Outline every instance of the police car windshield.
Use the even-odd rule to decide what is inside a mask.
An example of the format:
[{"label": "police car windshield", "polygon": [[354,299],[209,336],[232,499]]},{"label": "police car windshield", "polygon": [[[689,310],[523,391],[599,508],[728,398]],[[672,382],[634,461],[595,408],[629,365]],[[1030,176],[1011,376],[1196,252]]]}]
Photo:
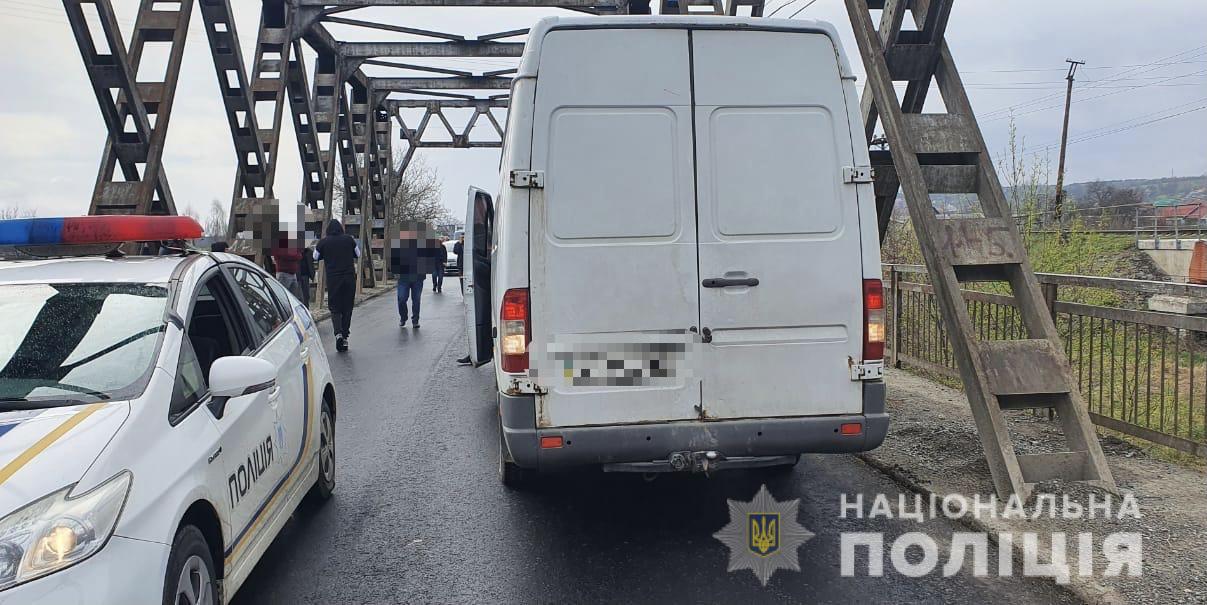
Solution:
[{"label": "police car windshield", "polygon": [[165,285],[133,284],[56,284],[0,284],[0,411],[88,401],[131,398],[141,394],[149,378],[164,325],[164,312],[168,291]]}]

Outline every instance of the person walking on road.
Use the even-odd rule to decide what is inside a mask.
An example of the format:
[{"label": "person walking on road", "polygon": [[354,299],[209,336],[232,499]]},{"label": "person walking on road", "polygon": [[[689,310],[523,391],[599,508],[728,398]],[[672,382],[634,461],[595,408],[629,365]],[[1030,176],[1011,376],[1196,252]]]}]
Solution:
[{"label": "person walking on road", "polygon": [[448,238],[443,237],[438,240],[438,244],[435,250],[434,268],[432,273],[433,277],[433,292],[442,292],[442,288],[445,272],[445,268],[448,258],[448,249],[444,246]]},{"label": "person walking on road", "polygon": [[[409,318],[413,329],[420,328],[421,299],[426,275],[434,272],[435,250],[436,240],[428,237],[426,225],[421,222],[416,223],[408,222],[403,225],[396,245],[392,246],[392,265],[397,281],[396,289],[397,305],[400,321],[400,327],[405,327]],[[408,310],[408,298],[411,304]]]},{"label": "person walking on road", "polygon": [[326,236],[316,245],[312,260],[324,262],[328,300],[336,342],[337,351],[347,351],[350,332],[351,316],[355,300],[356,280],[356,265],[360,255],[359,245],[356,239],[346,233],[340,221],[331,219],[327,227]]},{"label": "person walking on road", "polygon": [[313,256],[313,250],[308,247],[304,248],[297,275],[297,280],[301,295],[300,299],[306,308],[310,309],[310,289],[311,283],[315,276],[315,272]]},{"label": "person walking on road", "polygon": [[464,277],[464,235],[461,235],[458,241],[454,245],[453,251],[457,258],[457,264],[458,274]]},{"label": "person walking on road", "polygon": [[282,233],[277,239],[276,245],[270,250],[275,270],[275,278],[298,299],[302,300],[302,294],[297,277],[303,255],[299,240],[292,237],[288,234]]}]

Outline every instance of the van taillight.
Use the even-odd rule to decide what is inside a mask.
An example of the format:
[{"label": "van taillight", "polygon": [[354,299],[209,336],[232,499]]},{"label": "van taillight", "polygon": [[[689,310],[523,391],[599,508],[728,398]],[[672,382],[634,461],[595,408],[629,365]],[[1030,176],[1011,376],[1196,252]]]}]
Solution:
[{"label": "van taillight", "polygon": [[883,360],[884,354],[886,329],[883,286],[881,279],[864,279],[863,286],[864,328],[863,351],[863,361]]},{"label": "van taillight", "polygon": [[528,345],[530,341],[529,304],[528,289],[508,289],[503,295],[500,326],[500,347],[502,355],[502,368],[504,372],[513,373],[527,372],[529,366]]}]

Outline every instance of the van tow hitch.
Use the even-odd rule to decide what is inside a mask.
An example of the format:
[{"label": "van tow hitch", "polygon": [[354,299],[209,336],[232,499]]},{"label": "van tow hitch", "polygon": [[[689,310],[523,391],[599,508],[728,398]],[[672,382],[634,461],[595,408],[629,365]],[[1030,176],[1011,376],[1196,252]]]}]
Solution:
[{"label": "van tow hitch", "polygon": [[718,452],[710,450],[693,452],[689,451],[675,452],[671,454],[669,459],[670,465],[675,472],[708,472],[710,464],[716,461],[725,459]]}]

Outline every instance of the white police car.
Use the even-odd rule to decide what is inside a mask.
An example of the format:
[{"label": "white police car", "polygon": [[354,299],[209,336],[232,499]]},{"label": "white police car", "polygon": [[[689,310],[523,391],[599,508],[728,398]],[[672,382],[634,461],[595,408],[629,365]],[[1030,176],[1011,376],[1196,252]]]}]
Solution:
[{"label": "white police car", "polygon": [[[101,255],[0,262],[0,603],[27,604],[104,603],[220,603],[232,596],[303,498],[328,499],[334,486],[335,393],[327,359],[311,316],[283,287],[250,262],[231,254],[175,253],[164,256],[112,258]],[[188,217],[89,217],[0,222],[0,244],[187,239],[200,236],[200,227]]]}]

